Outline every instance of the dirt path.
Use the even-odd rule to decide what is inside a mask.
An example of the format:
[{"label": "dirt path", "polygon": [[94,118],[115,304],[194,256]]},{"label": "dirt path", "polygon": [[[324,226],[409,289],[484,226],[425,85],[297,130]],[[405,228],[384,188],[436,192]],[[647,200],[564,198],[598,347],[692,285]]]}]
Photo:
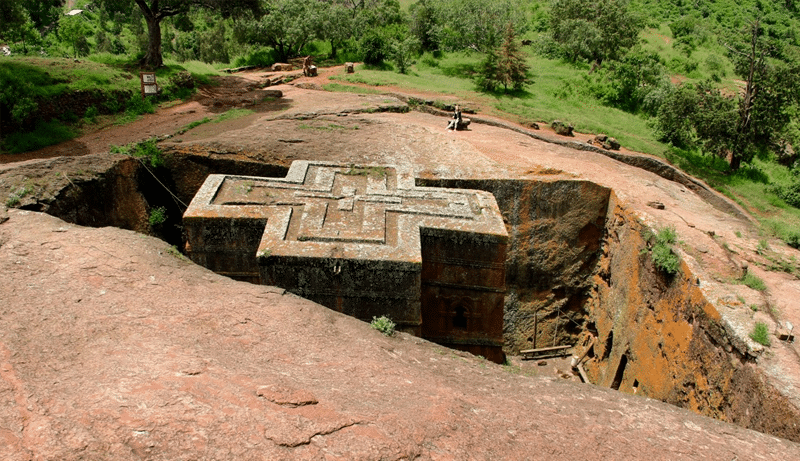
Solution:
[{"label": "dirt path", "polygon": [[[277,111],[286,108],[283,100],[263,100],[270,88],[264,88],[265,81],[283,76],[296,78],[291,82],[293,86],[320,87],[332,77],[344,73],[343,65],[326,68],[320,68],[318,77],[304,77],[300,71],[281,72],[261,71],[250,71],[214,78],[213,84],[201,87],[196,95],[185,103],[173,104],[162,104],[154,114],[145,114],[135,121],[124,125],[116,125],[107,119],[95,127],[88,127],[86,133],[72,140],[56,145],[20,154],[0,154],[0,164],[16,163],[37,159],[77,156],[108,152],[114,146],[121,146],[155,137],[162,139],[174,135],[192,123],[200,121],[207,117],[213,117],[234,108],[250,109],[258,113]],[[453,96],[382,85],[379,89],[382,93],[399,94],[424,100],[435,100],[453,103],[466,103],[480,113],[488,113],[492,110],[474,101],[463,101]],[[555,139],[564,138],[557,135],[548,126],[542,125],[540,134]],[[574,141],[586,141],[592,138],[590,134],[575,133]],[[318,98],[311,98],[310,104],[315,105],[332,94],[324,93]],[[351,86],[376,89],[371,86],[362,84],[347,84]]]}]

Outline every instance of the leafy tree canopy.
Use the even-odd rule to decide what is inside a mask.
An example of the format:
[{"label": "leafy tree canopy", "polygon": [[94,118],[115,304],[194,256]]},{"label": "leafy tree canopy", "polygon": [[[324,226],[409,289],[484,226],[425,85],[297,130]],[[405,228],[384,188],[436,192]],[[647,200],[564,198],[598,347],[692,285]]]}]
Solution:
[{"label": "leafy tree canopy", "polygon": [[411,15],[410,28],[425,50],[439,49],[448,50],[459,50],[472,49],[483,52],[496,48],[503,41],[505,25],[511,22],[517,31],[524,32],[527,26],[524,13],[519,2],[508,0],[485,1],[481,0],[422,0],[410,10]]},{"label": "leafy tree canopy", "polygon": [[237,25],[236,33],[239,40],[246,43],[267,45],[274,48],[280,61],[284,61],[299,54],[305,44],[316,38],[320,31],[327,5],[316,0],[268,0],[263,4],[268,13],[258,18],[253,16]]},{"label": "leafy tree canopy", "polygon": [[7,40],[10,35],[12,35],[12,31],[21,26],[29,20],[25,10],[22,7],[22,5],[14,0],[0,0],[0,39]]},{"label": "leafy tree canopy", "polygon": [[565,54],[572,60],[587,59],[599,67],[605,59],[617,59],[636,43],[645,23],[630,9],[628,0],[553,0],[551,6],[550,24],[552,37],[562,48]]},{"label": "leafy tree canopy", "polygon": [[156,68],[163,66],[163,60],[161,48],[161,22],[166,18],[186,13],[193,8],[204,8],[218,11],[225,17],[241,14],[247,11],[260,11],[261,3],[257,0],[98,0],[101,5],[111,13],[119,12],[126,13],[130,12],[132,8],[137,7],[143,15],[148,29],[148,44],[147,51],[141,62],[145,67]]}]

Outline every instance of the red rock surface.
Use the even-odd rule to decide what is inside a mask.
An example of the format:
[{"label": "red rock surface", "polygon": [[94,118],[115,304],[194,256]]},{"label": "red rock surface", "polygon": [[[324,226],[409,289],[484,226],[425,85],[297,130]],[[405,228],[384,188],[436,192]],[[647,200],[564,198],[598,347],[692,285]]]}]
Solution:
[{"label": "red rock surface", "polygon": [[137,459],[168,460],[199,459],[323,459],[327,460],[420,459],[448,460],[557,459],[800,459],[800,445],[703,417],[659,402],[596,387],[516,374],[513,370],[406,335],[385,337],[366,324],[278,290],[229,280],[185,261],[161,241],[116,228],[85,229],[39,213],[10,210],[9,220],[0,225],[0,333],[0,460]]}]

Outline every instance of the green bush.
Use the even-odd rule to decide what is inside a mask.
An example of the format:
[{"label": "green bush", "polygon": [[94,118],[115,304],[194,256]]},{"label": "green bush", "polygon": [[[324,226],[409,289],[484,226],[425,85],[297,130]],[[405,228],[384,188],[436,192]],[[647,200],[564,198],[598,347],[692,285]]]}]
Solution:
[{"label": "green bush", "polygon": [[391,336],[394,334],[396,325],[392,320],[385,316],[379,317],[374,317],[370,325],[374,329],[379,331],[387,336]]},{"label": "green bush", "polygon": [[85,119],[93,124],[96,120],[96,119],[99,114],[99,110],[94,106],[90,106],[86,111],[84,114],[84,119]]},{"label": "green bush", "polygon": [[800,233],[796,232],[791,232],[783,238],[786,244],[796,249],[800,249]]},{"label": "green bush", "polygon": [[362,38],[359,44],[359,49],[363,57],[363,62],[368,65],[376,66],[381,65],[390,53],[390,48],[385,37],[379,31],[369,30]]},{"label": "green bush", "polygon": [[164,159],[162,153],[158,147],[155,137],[150,139],[139,143],[134,143],[124,146],[112,146],[110,150],[113,153],[126,155],[130,155],[137,158],[148,160],[151,166],[155,168],[164,165]]},{"label": "green bush", "polygon": [[126,103],[125,108],[126,113],[130,115],[142,115],[146,113],[149,114],[155,113],[155,108],[150,97],[142,98],[139,93],[134,93]]},{"label": "green bush", "polygon": [[800,180],[795,180],[791,185],[787,186],[780,186],[773,189],[773,191],[776,195],[789,205],[796,208],[800,208]]},{"label": "green bush", "polygon": [[749,335],[751,339],[760,344],[766,346],[770,346],[769,332],[767,324],[763,322],[757,322],[754,327],[753,331]]},{"label": "green bush", "polygon": [[654,264],[657,269],[669,275],[673,275],[677,273],[680,268],[680,258],[673,250],[671,246],[677,242],[677,234],[674,227],[669,226],[660,230],[655,234],[651,234],[647,240],[654,239],[650,252],[651,257]]},{"label": "green bush", "polygon": [[167,217],[167,212],[166,208],[162,206],[163,207],[156,207],[152,209],[149,214],[149,223],[152,228],[156,228],[162,225],[166,221]]},{"label": "green bush", "polygon": [[767,289],[766,285],[762,279],[748,271],[741,279],[741,283],[747,286],[752,289],[759,291],[764,291]]},{"label": "green bush", "polygon": [[56,122],[37,122],[31,132],[18,132],[9,134],[5,137],[2,148],[12,154],[17,153],[28,152],[75,138],[78,133],[72,128]]}]

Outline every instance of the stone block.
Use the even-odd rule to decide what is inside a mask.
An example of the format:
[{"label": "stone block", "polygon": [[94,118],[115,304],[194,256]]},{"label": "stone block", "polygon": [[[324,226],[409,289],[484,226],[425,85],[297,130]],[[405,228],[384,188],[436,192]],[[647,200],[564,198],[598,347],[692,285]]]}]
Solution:
[{"label": "stone block", "polygon": [[573,125],[565,123],[559,120],[552,121],[551,127],[555,132],[557,134],[564,136],[574,136],[573,132],[574,128]]},{"label": "stone block", "polygon": [[241,279],[275,285],[336,310],[369,322],[375,316],[387,315],[403,330],[502,362],[503,308],[505,289],[505,258],[508,235],[494,197],[485,191],[416,187],[411,172],[395,166],[358,166],[296,160],[285,178],[265,178],[211,174],[184,214],[187,254],[196,262],[221,273],[231,274]]}]

